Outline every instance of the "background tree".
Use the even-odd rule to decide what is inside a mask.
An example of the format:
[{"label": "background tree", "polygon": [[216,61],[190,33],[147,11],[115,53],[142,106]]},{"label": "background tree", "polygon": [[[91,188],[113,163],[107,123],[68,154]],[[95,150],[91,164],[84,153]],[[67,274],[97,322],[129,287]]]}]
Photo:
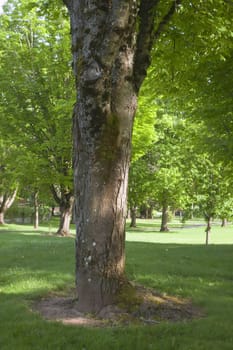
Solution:
[{"label": "background tree", "polygon": [[[151,87],[151,100],[159,97],[167,105],[168,99],[173,112],[178,109],[186,118],[191,116],[196,123],[204,122],[206,126],[202,147],[206,147],[208,153],[212,147],[212,152],[226,162],[231,161],[232,149],[232,130],[231,126],[232,114],[232,81],[233,77],[232,66],[232,19],[233,7],[231,2],[221,0],[214,3],[210,1],[202,2],[195,1],[189,2],[183,1],[179,8],[180,14],[169,25],[167,29],[159,39],[152,53],[152,64],[148,74],[147,84]],[[152,81],[158,82],[152,88]],[[195,19],[198,14],[198,20]]]},{"label": "background tree", "polygon": [[[70,111],[72,107],[73,85],[73,77],[70,71],[70,58],[69,27],[67,15],[64,8],[62,12],[56,7],[46,7],[42,10],[38,9],[37,4],[33,1],[9,1],[6,14],[1,16],[1,32],[3,45],[0,74],[3,93],[0,100],[2,108],[1,125],[5,136],[11,137],[13,143],[26,153],[20,157],[26,159],[29,165],[28,153],[32,159],[31,168],[33,175],[30,179],[26,174],[29,168],[25,168],[25,179],[29,180],[31,186],[34,179],[34,188],[49,186],[56,201],[60,207],[61,217],[58,233],[64,235],[68,233],[73,201],[72,160],[71,131],[71,124]],[[14,68],[9,70],[9,61]],[[22,171],[24,162],[20,166]]]},{"label": "background tree", "polygon": [[131,163],[130,171],[129,176],[129,186],[128,201],[128,205],[130,210],[130,214],[131,220],[130,227],[136,227],[136,219],[137,213],[141,206],[145,205],[147,206],[151,198],[150,185],[151,178],[151,174],[148,168],[147,158],[144,156],[136,160]]},{"label": "background tree", "polygon": [[0,161],[0,225],[3,225],[5,222],[5,215],[7,211],[12,205],[16,197],[18,188],[17,173],[15,170],[15,162],[17,158],[18,152],[16,148],[12,145],[10,143],[4,142],[0,139],[0,152],[1,156]]},{"label": "background tree", "polygon": [[193,166],[192,178],[189,176],[189,184],[191,185],[193,192],[193,199],[192,204],[198,207],[201,214],[204,218],[207,224],[205,232],[206,232],[206,245],[208,245],[211,228],[211,223],[213,219],[217,217],[224,218],[229,218],[232,214],[232,193],[231,189],[232,185],[231,174],[229,177],[229,171],[231,167],[226,168],[223,164],[211,161],[209,154],[205,153],[201,154],[199,153],[196,157],[195,163]]}]

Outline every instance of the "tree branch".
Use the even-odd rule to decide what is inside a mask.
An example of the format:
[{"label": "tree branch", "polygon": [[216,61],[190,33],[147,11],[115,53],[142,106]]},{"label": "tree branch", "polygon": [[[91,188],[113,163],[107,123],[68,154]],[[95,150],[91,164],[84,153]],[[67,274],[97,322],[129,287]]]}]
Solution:
[{"label": "tree branch", "polygon": [[138,92],[143,81],[146,75],[147,69],[149,67],[151,60],[150,55],[152,47],[154,42],[159,36],[166,26],[174,13],[177,7],[181,2],[181,0],[173,0],[171,5],[165,16],[163,17],[155,32],[154,29],[155,25],[156,9],[159,3],[159,0],[141,0],[138,17],[140,22],[139,27],[139,32],[137,38],[137,44],[135,57],[134,70],[134,76],[136,91]]},{"label": "tree branch", "polygon": [[60,205],[61,203],[61,197],[60,192],[59,194],[55,185],[51,185],[50,188],[55,201]]},{"label": "tree branch", "polygon": [[5,208],[8,209],[10,208],[14,201],[16,197],[18,189],[18,187],[16,187],[16,188],[11,195],[9,195],[5,203]]},{"label": "tree branch", "polygon": [[134,77],[135,85],[137,92],[138,92],[143,81],[146,75],[146,71],[150,63],[150,53],[153,43],[153,36],[155,17],[155,10],[160,0],[141,0],[138,16],[139,20],[139,31],[137,36],[136,51],[134,65]]},{"label": "tree branch", "polygon": [[159,24],[156,31],[155,32],[154,39],[157,39],[160,35],[164,28],[168,23],[172,17],[176,10],[177,6],[181,4],[181,0],[174,0],[168,12],[167,13],[163,18]]}]

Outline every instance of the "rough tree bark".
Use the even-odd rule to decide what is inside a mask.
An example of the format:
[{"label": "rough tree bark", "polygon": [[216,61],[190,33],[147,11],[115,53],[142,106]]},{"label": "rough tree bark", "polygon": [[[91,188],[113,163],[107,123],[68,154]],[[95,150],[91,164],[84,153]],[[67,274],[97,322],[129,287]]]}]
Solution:
[{"label": "rough tree bark", "polygon": [[7,192],[3,193],[0,194],[0,225],[4,225],[5,223],[5,215],[6,211],[10,208],[14,201],[16,197],[18,188],[17,190],[17,188],[11,192]]},{"label": "rough tree bark", "polygon": [[[78,97],[73,116],[74,162],[74,172],[76,211],[76,277],[79,302],[79,310],[89,312],[98,312],[103,306],[113,303],[116,295],[126,280],[124,271],[125,263],[125,251],[124,246],[128,172],[130,159],[132,130],[134,117],[137,105],[137,96],[150,62],[150,53],[154,37],[154,28],[155,10],[158,0],[142,0],[140,6],[138,1],[132,0],[64,0],[69,10],[71,21],[73,64]],[[162,31],[160,30],[169,17],[163,19],[158,27],[157,32]],[[175,1],[172,1],[172,7],[171,15],[175,8]]]}]

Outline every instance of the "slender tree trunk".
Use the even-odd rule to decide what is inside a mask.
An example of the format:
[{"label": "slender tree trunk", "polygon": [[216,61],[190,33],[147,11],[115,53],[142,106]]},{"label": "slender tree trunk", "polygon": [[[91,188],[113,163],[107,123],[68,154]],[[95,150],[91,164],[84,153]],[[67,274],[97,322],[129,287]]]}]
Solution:
[{"label": "slender tree trunk", "polygon": [[152,219],[153,217],[153,206],[150,206],[148,209],[148,219]]},{"label": "slender tree trunk", "polygon": [[4,211],[0,211],[0,225],[4,225],[5,224],[4,215],[5,214]]},{"label": "slender tree trunk", "polygon": [[51,187],[51,191],[53,195],[54,199],[59,206],[60,210],[60,218],[59,227],[57,231],[57,235],[66,236],[70,233],[70,225],[71,219],[73,212],[74,197],[73,192],[69,187],[62,185],[52,185]]},{"label": "slender tree trunk", "polygon": [[39,225],[39,202],[38,200],[39,196],[39,192],[37,189],[34,193],[34,221],[33,219],[34,225],[34,229],[38,229]]},{"label": "slender tree trunk", "polygon": [[206,245],[210,244],[209,243],[209,236],[211,229],[211,217],[208,217],[207,220],[207,226],[205,231],[206,233]]},{"label": "slender tree trunk", "polygon": [[168,226],[169,212],[167,203],[164,203],[162,209],[162,216],[160,232],[168,232],[169,230]]},{"label": "slender tree trunk", "polygon": [[135,207],[131,207],[130,210],[130,214],[131,220],[130,227],[136,227],[136,218],[137,208]]},{"label": "slender tree trunk", "polygon": [[70,224],[72,216],[74,199],[73,195],[69,194],[71,195],[67,195],[63,198],[62,203],[60,207],[60,213],[61,213],[60,218],[59,229],[58,227],[57,235],[65,236],[69,235],[70,231]]},{"label": "slender tree trunk", "polygon": [[191,211],[191,219],[194,219],[194,205],[192,202]]},{"label": "slender tree trunk", "polygon": [[226,218],[222,218],[221,227],[225,227],[227,224],[227,219]]}]

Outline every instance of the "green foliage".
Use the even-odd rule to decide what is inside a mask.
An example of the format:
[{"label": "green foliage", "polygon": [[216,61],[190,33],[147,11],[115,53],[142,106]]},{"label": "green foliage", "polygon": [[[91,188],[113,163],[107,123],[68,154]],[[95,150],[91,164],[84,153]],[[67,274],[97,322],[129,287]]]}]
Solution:
[{"label": "green foliage", "polygon": [[168,206],[175,208],[184,206],[187,200],[186,190],[184,176],[184,164],[186,161],[185,145],[187,141],[188,127],[185,123],[174,115],[169,114],[164,110],[158,109],[154,124],[156,132],[156,139],[147,150],[147,153],[132,164],[130,174],[129,200],[131,204],[138,205],[148,202],[158,203],[160,207],[166,202]]},{"label": "green foliage", "polygon": [[157,135],[154,127],[155,121],[156,112],[158,107],[155,101],[151,101],[150,93],[148,90],[148,85],[146,81],[142,88],[140,93],[137,112],[135,118],[133,131],[132,146],[132,162],[136,161],[145,154],[150,147],[153,142],[157,139]]},{"label": "green foliage", "polygon": [[233,6],[231,2],[223,0],[218,1],[183,1],[168,27],[159,38],[152,52],[152,64],[149,72],[150,95],[159,100],[162,105],[169,107],[171,113],[180,112],[184,118],[188,118],[192,116],[195,123],[204,122],[206,126],[205,132],[202,136],[202,146],[207,152],[211,151],[214,156],[218,155],[221,160],[228,162],[232,160],[232,85],[233,74],[232,69],[232,54],[233,50],[232,39],[233,34],[232,25]]},{"label": "green foliage", "polygon": [[[232,201],[232,189],[231,166],[226,167],[221,163],[212,161],[210,155],[206,153],[199,153],[197,150],[193,156],[192,168],[187,175],[187,179],[189,184],[190,198],[190,204],[194,210],[198,209],[202,216],[208,220],[209,218],[220,217],[230,218],[232,215],[233,202]],[[193,211],[189,208],[190,213]]]},{"label": "green foliage", "polygon": [[[19,151],[15,146],[15,145],[8,141],[4,141],[3,139],[0,139],[0,152],[1,156],[0,161],[0,193],[13,190],[17,187],[18,182],[17,175],[17,169],[16,162],[19,156]],[[0,135],[1,137],[1,133],[0,131]]]},{"label": "green foliage", "polygon": [[74,82],[70,64],[70,42],[68,17],[64,7],[60,12],[59,4],[44,2],[46,6],[39,8],[35,1],[9,1],[6,7],[6,13],[0,17],[1,37],[2,41],[0,71],[1,90],[3,91],[0,98],[1,120],[1,129],[2,137],[15,145],[21,151],[17,164],[17,176],[21,183],[35,187],[49,186],[54,183],[63,184],[72,188],[72,167],[71,116],[72,106],[74,99]]}]

